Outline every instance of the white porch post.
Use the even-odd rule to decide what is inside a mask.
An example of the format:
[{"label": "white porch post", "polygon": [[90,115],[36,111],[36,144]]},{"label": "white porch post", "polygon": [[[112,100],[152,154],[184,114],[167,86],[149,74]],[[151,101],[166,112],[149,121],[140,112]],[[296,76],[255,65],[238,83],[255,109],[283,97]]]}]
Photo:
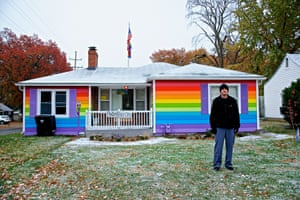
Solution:
[{"label": "white porch post", "polygon": [[257,107],[256,105],[257,109],[256,107],[257,111],[256,109],[257,113],[257,130],[261,129],[260,128],[260,121],[259,117],[260,113],[259,106],[260,106],[259,99],[259,89],[258,84],[259,86],[258,82],[259,84],[259,80],[256,80],[256,95]]},{"label": "white porch post", "polygon": [[92,115],[90,111],[91,111],[91,102],[92,94],[91,94],[92,92],[91,85],[89,85],[89,89],[87,90],[89,90],[88,95],[88,108],[86,112],[87,113],[86,117],[85,121],[86,119],[86,128],[90,128],[92,124],[91,123],[91,115]]},{"label": "white porch post", "polygon": [[91,108],[91,94],[92,90],[91,89],[91,85],[89,85],[88,99],[88,109],[90,112]]},{"label": "white porch post", "polygon": [[153,96],[152,104],[153,106],[153,111],[152,109],[153,113],[153,133],[156,133],[156,82],[157,81],[153,80],[152,90]]},{"label": "white porch post", "polygon": [[[25,117],[26,117],[26,86],[24,86],[23,89],[23,111],[22,120],[23,118],[22,132],[24,135],[25,131],[26,123]],[[29,105],[30,103],[31,102],[27,102]]]}]

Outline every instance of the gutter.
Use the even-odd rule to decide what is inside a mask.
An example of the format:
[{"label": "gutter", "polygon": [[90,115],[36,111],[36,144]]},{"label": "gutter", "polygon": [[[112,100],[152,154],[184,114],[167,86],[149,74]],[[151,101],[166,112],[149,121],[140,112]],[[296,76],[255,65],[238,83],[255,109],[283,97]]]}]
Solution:
[{"label": "gutter", "polygon": [[202,77],[188,76],[179,76],[181,77],[175,76],[163,76],[165,77],[159,76],[154,76],[147,79],[148,81],[159,80],[260,80],[261,82],[266,79],[266,77],[260,76],[253,77],[249,77],[231,76],[216,76],[206,77],[200,76]]}]

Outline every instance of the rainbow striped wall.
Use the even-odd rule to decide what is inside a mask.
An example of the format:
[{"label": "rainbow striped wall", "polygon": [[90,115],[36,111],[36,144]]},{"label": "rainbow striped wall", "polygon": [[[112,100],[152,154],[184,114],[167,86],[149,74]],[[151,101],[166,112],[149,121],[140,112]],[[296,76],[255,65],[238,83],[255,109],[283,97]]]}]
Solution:
[{"label": "rainbow striped wall", "polygon": [[[51,90],[60,89],[69,89],[69,117],[56,117],[56,135],[78,135],[79,132],[84,131],[85,127],[85,111],[88,110],[88,91],[89,93],[88,87],[45,87],[41,88],[33,87],[26,87],[25,94],[25,120],[24,122],[25,126],[24,135],[28,136],[33,135],[37,135],[35,116],[38,115],[37,110],[37,106],[39,106],[37,103],[38,89],[47,89]],[[81,103],[80,116],[78,117],[76,110],[76,105],[77,101]]]},{"label": "rainbow striped wall", "polygon": [[[175,134],[205,132],[210,129],[209,120],[209,112],[208,107],[209,103],[208,98],[208,84],[219,84],[222,82],[214,81],[197,81],[193,80],[185,81],[170,81],[158,80],[155,85],[155,121],[156,131],[155,135],[171,134]],[[240,112],[241,126],[240,131],[257,131],[257,116],[256,81],[227,81],[228,84],[232,83],[240,85],[240,93],[241,99]]]}]

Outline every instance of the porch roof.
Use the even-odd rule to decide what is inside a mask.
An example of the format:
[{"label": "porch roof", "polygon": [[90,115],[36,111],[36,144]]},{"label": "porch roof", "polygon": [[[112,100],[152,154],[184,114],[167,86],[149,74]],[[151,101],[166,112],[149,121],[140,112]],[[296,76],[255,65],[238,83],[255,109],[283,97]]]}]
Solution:
[{"label": "porch roof", "polygon": [[166,63],[154,63],[138,67],[98,67],[93,70],[85,68],[74,71],[67,72],[24,81],[20,82],[15,85],[20,86],[86,86],[118,86],[123,84],[130,85],[148,85],[150,81],[155,80],[263,80],[266,78],[260,75],[259,75],[221,68],[198,64],[193,63],[185,66],[179,66]]}]

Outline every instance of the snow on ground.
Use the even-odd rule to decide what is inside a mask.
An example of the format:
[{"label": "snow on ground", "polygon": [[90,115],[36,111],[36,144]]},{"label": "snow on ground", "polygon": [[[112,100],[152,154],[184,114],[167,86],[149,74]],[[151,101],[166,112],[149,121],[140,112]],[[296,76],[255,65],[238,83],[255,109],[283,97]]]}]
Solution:
[{"label": "snow on ground", "polygon": [[[91,140],[88,138],[80,138],[67,143],[66,142],[67,145],[84,146],[109,146],[107,145],[116,146],[125,146],[142,145],[149,144],[147,145],[162,143],[175,143],[179,140],[175,138],[155,137],[153,137],[147,140],[143,140],[128,142],[116,142],[96,141]],[[238,138],[238,141],[244,141],[263,140],[280,140],[290,138],[293,136],[284,134],[267,133],[262,133],[264,134],[246,136]]]},{"label": "snow on ground", "polygon": [[128,145],[126,146],[141,145],[149,144],[168,143],[176,143],[177,139],[175,138],[154,137],[153,137],[147,140],[142,140],[130,142],[113,142],[99,141],[95,141],[91,140],[88,138],[80,138],[78,139],[67,143],[67,145],[88,146],[103,146],[108,145],[123,146]]},{"label": "snow on ground", "polygon": [[284,134],[268,133],[262,133],[264,134],[257,135],[253,135],[241,137],[237,140],[241,141],[245,141],[260,140],[280,140],[287,139],[293,137],[290,135]]}]

